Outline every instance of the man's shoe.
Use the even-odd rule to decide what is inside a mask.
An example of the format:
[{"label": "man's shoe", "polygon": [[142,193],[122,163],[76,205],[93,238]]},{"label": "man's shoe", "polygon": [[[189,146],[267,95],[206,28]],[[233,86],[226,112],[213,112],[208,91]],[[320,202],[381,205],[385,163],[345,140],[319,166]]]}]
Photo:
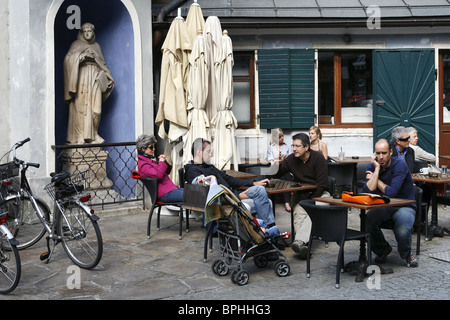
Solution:
[{"label": "man's shoe", "polygon": [[301,241],[294,241],[291,245],[292,250],[296,253],[297,253],[300,259],[304,260],[307,258],[308,246],[304,243]]},{"label": "man's shoe", "polygon": [[375,262],[378,263],[385,263],[388,255],[392,252],[392,247],[388,244],[384,250],[383,254],[380,256],[375,257]]},{"label": "man's shoe", "polygon": [[418,261],[416,257],[414,255],[410,254],[409,254],[406,259],[406,265],[409,269],[410,266],[411,268],[418,267]]}]

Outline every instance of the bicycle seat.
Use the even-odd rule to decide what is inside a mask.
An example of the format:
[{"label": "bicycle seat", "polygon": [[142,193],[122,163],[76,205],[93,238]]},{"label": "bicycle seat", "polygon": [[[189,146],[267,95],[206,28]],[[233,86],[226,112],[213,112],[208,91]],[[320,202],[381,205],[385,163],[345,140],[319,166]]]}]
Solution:
[{"label": "bicycle seat", "polygon": [[66,179],[70,176],[70,173],[64,172],[60,172],[62,173],[54,174],[52,177],[51,182],[57,184]]}]

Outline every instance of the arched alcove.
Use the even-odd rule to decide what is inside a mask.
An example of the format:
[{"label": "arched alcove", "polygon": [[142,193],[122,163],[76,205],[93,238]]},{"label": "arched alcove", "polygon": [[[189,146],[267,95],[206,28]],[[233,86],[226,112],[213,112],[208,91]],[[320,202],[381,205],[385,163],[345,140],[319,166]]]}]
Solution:
[{"label": "arched alcove", "polygon": [[67,20],[74,17],[71,9],[67,14],[67,7],[74,5],[80,9],[80,24],[87,22],[94,24],[96,40],[100,45],[107,64],[115,81],[115,87],[109,98],[103,103],[99,134],[108,142],[135,141],[135,119],[136,115],[135,108],[135,53],[133,25],[129,12],[121,0],[67,0],[61,3],[54,20],[54,56],[55,66],[54,71],[55,87],[54,132],[56,145],[65,144],[68,120],[68,106],[64,103],[63,88],[64,83],[63,74],[63,60],[71,44],[77,37],[79,29],[70,29],[67,25]]}]

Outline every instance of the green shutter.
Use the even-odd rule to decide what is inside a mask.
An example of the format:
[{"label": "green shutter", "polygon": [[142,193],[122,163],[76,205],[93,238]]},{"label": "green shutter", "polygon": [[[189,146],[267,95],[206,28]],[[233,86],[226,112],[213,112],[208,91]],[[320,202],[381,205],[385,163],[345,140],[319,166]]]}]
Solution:
[{"label": "green shutter", "polygon": [[259,92],[260,120],[260,126],[263,130],[278,127],[285,129],[301,129],[308,128],[314,124],[314,51],[303,49],[272,49],[270,50],[259,50],[258,56]]}]

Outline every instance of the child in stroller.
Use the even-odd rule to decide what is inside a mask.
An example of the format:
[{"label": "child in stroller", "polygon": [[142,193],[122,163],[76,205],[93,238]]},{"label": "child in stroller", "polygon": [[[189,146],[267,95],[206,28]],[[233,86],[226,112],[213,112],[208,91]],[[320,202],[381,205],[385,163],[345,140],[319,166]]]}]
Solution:
[{"label": "child in stroller", "polygon": [[[282,277],[290,275],[290,268],[287,262],[287,259],[276,245],[277,241],[289,237],[289,233],[284,233],[280,234],[278,227],[274,227],[267,229],[261,226],[257,219],[251,216],[244,204],[227,188],[221,185],[225,192],[221,195],[220,216],[217,220],[218,229],[219,247],[221,258],[216,260],[212,265],[212,269],[214,273],[221,276],[226,276],[232,268],[231,280],[238,285],[244,285],[248,283],[249,279],[249,273],[243,268],[243,264],[248,258],[253,257],[255,265],[262,268],[266,266],[271,261],[275,260],[274,270],[278,276]],[[233,266],[233,260],[237,261],[236,266]]]}]

